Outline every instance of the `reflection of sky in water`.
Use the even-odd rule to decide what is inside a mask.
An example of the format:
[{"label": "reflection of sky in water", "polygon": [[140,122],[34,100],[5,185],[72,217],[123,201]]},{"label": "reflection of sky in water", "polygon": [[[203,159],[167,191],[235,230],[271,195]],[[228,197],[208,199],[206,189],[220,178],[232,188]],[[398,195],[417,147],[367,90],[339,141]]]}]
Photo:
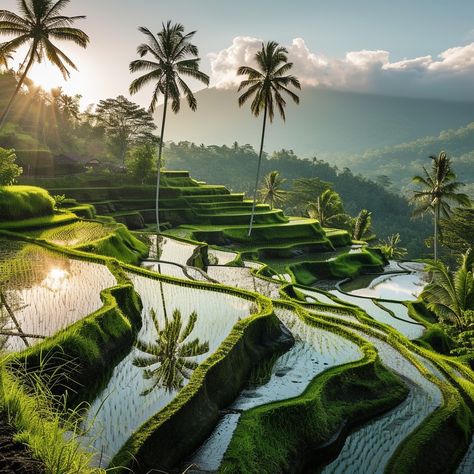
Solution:
[{"label": "reflection of sky in water", "polygon": [[[188,321],[191,313],[196,310],[198,318],[189,340],[197,338],[202,342],[209,342],[209,349],[207,353],[194,358],[197,362],[201,362],[214,352],[228,335],[237,321],[251,314],[254,307],[252,302],[238,297],[213,291],[162,283],[157,280],[134,274],[128,273],[143,302],[143,325],[139,335],[141,341],[153,343],[156,339],[156,329],[149,315],[151,308],[155,311],[161,325],[164,324],[163,304],[161,293],[163,292],[168,316],[170,318],[174,309],[180,309],[184,326]],[[96,464],[101,453],[103,457],[103,465],[108,463],[110,459],[136,430],[142,424],[163,408],[175,398],[177,391],[170,392],[160,386],[145,396],[139,395],[150,387],[150,381],[143,379],[143,368],[135,367],[132,363],[134,358],[143,354],[134,348],[114,369],[111,378],[102,394],[92,404],[88,417],[89,424],[98,410],[90,435],[94,442],[94,450],[97,455]],[[88,446],[91,442],[90,438],[84,442]],[[185,379],[184,386],[189,382]]]},{"label": "reflection of sky in water", "polygon": [[[50,336],[100,308],[103,304],[100,295],[101,290],[116,285],[116,280],[105,266],[95,263],[72,259],[61,254],[46,250],[38,246],[17,242],[1,241],[0,262],[0,279],[2,293],[15,318],[11,319],[4,308],[2,312],[3,320],[2,331],[43,336]],[[5,349],[11,351],[20,350],[26,347],[24,340],[16,336],[10,336],[6,342]],[[42,339],[26,339],[30,345],[37,343]]]},{"label": "reflection of sky in water", "polygon": [[[383,275],[374,279],[369,286],[365,288],[355,289],[350,292],[351,294],[366,297],[382,299],[390,299],[403,301],[416,300],[427,283],[425,273],[416,272],[409,274]],[[357,280],[353,282],[356,284]]]}]

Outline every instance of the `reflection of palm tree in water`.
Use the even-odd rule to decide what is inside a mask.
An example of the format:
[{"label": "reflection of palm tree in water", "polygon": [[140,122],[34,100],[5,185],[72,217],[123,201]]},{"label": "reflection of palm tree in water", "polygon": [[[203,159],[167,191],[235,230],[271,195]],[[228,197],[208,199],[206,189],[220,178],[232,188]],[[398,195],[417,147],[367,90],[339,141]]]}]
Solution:
[{"label": "reflection of palm tree in water", "polygon": [[186,340],[194,329],[197,319],[196,311],[191,314],[188,322],[184,328],[181,314],[179,310],[174,311],[170,321],[165,314],[165,323],[163,328],[155,313],[152,309],[151,316],[158,335],[155,343],[146,343],[142,341],[137,341],[137,348],[147,356],[137,356],[132,363],[137,367],[145,368],[143,377],[148,380],[153,380],[153,385],[141,393],[146,396],[159,386],[170,392],[181,388],[185,379],[189,379],[193,371],[199,364],[191,358],[204,354],[209,350],[209,342],[200,343],[198,338],[188,342]]}]

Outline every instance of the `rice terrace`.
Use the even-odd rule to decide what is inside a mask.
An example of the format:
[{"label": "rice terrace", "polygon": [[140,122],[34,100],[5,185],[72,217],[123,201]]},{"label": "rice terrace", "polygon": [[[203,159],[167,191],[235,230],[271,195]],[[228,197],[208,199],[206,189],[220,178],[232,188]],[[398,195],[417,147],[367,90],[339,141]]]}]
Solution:
[{"label": "rice terrace", "polygon": [[0,11],[0,472],[21,474],[154,473],[356,473],[365,474],[474,473],[474,5],[463,0],[453,8],[425,0],[391,5],[369,0],[361,2],[214,2],[23,0],[2,0]]}]

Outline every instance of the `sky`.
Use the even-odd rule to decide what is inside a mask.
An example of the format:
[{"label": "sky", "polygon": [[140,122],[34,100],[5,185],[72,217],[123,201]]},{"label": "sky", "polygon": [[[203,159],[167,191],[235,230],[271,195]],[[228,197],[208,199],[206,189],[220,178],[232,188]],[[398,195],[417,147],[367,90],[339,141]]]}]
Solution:
[{"label": "sky", "polygon": [[[87,15],[86,19],[76,24],[92,38],[87,51],[63,42],[60,47],[74,59],[80,71],[73,72],[69,81],[64,82],[58,72],[46,64],[35,66],[31,74],[33,80],[48,88],[61,84],[68,94],[81,93],[83,106],[101,99],[122,94],[129,97],[128,88],[132,78],[128,70],[129,62],[136,58],[136,47],[145,37],[136,28],[143,25],[157,33],[163,21],[170,20],[183,23],[187,31],[196,30],[195,42],[200,51],[202,70],[211,76],[211,86],[232,87],[236,84],[235,69],[243,63],[250,63],[262,40],[275,40],[289,49],[289,60],[295,63],[294,72],[306,87],[325,87],[363,92],[414,97],[438,97],[449,100],[474,100],[474,2],[465,0],[391,0],[312,0],[238,0],[183,0],[179,2],[158,0],[72,0],[64,13],[68,15]],[[141,105],[148,106],[152,90],[145,90],[132,98]],[[17,11],[16,0],[1,0],[1,8]],[[23,58],[26,51],[17,51],[16,66]]]}]

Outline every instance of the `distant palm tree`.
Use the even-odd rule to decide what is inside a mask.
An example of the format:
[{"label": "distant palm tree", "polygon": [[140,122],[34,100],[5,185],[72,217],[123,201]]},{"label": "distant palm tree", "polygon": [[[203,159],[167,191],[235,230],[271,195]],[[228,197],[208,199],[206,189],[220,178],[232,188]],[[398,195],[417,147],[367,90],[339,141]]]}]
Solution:
[{"label": "distant palm tree", "polygon": [[295,103],[299,105],[299,97],[289,89],[290,85],[301,90],[300,82],[295,76],[285,75],[294,65],[288,61],[286,48],[280,46],[275,42],[271,41],[261,45],[263,46],[255,55],[258,69],[247,66],[241,66],[238,70],[238,75],[246,75],[247,79],[242,81],[239,86],[238,91],[246,90],[238,99],[239,107],[243,106],[252,96],[251,112],[257,118],[263,110],[263,124],[256,180],[254,191],[252,212],[249,227],[248,234],[250,238],[253,225],[263,150],[267,116],[272,123],[276,106],[281,117],[285,120],[285,110],[286,102],[282,96],[282,92],[288,94]]},{"label": "distant palm tree", "polygon": [[338,193],[330,189],[326,189],[317,197],[315,201],[308,203],[308,215],[312,218],[317,219],[323,227],[339,226],[347,224],[349,217],[344,211],[342,201]]},{"label": "distant palm tree", "polygon": [[71,74],[66,66],[78,69],[68,56],[53,44],[52,40],[62,40],[71,41],[84,48],[89,44],[89,36],[81,30],[71,27],[77,19],[85,19],[85,16],[76,16],[70,17],[62,15],[61,12],[71,0],[17,0],[18,6],[22,16],[7,10],[0,10],[0,34],[12,35],[16,38],[2,44],[2,55],[7,55],[25,44],[29,45],[28,53],[21,67],[21,74],[15,90],[6,108],[3,112],[0,121],[0,130],[4,124],[14,101],[25,80],[30,69],[34,62],[42,62],[45,58],[60,70],[65,79]]},{"label": "distant palm tree", "polygon": [[198,364],[193,358],[209,351],[209,342],[201,343],[196,339],[185,342],[194,329],[197,319],[197,315],[194,311],[190,316],[187,324],[184,328],[180,310],[174,310],[171,321],[166,318],[163,328],[153,310],[151,315],[157,334],[156,343],[137,342],[136,347],[147,356],[137,356],[132,363],[137,367],[144,368],[144,379],[153,380],[153,385],[141,394],[146,396],[159,386],[170,392],[182,387],[184,379],[189,379]]},{"label": "distant palm tree", "polygon": [[448,267],[442,261],[427,261],[425,270],[433,275],[433,281],[423,289],[421,296],[428,303],[428,307],[442,320],[453,323],[457,329],[462,331],[468,328],[474,326],[474,286],[473,265],[474,261],[472,251],[468,250],[463,256],[461,264],[455,272],[451,273]]},{"label": "distant palm tree", "polygon": [[264,184],[260,190],[260,194],[262,199],[264,203],[270,204],[271,209],[273,209],[275,205],[279,205],[283,203],[285,199],[286,193],[285,191],[281,189],[282,185],[285,183],[286,179],[282,178],[278,171],[273,171],[265,176],[264,180]]},{"label": "distant palm tree", "polygon": [[420,185],[421,189],[414,192],[412,200],[416,206],[413,216],[418,217],[427,213],[433,213],[434,217],[434,260],[438,259],[438,232],[440,216],[443,215],[446,219],[452,214],[450,203],[454,203],[463,206],[470,206],[469,196],[457,192],[463,183],[456,181],[456,176],[451,167],[451,160],[443,150],[438,156],[429,156],[432,160],[432,167],[430,172],[423,166],[424,176],[415,176],[412,181]]},{"label": "distant palm tree", "polygon": [[156,217],[157,231],[160,231],[159,216],[159,195],[163,145],[168,101],[171,100],[172,111],[176,114],[180,109],[180,93],[184,95],[191,110],[195,111],[197,107],[197,101],[193,93],[181,76],[186,76],[209,85],[209,76],[199,70],[200,59],[198,55],[198,48],[190,42],[196,31],[185,34],[183,24],[173,24],[169,21],[162,25],[162,29],[156,36],[143,26],[138,29],[147,36],[148,42],[138,46],[137,51],[141,59],[150,54],[152,60],[140,59],[130,62],[130,71],[133,73],[141,71],[146,73],[133,81],[130,86],[130,93],[135,94],[147,85],[154,84],[154,89],[149,110],[152,114],[157,106],[159,94],[163,95],[164,99],[161,132],[159,144],[157,185],[156,196]]},{"label": "distant palm tree", "polygon": [[362,209],[356,217],[352,221],[351,227],[352,229],[352,239],[359,241],[367,241],[371,240],[375,238],[371,230],[371,215],[372,213],[365,209]]},{"label": "distant palm tree", "polygon": [[401,238],[399,233],[391,235],[385,239],[380,240],[379,248],[387,259],[400,259],[405,257],[408,253],[406,248],[400,246]]}]

